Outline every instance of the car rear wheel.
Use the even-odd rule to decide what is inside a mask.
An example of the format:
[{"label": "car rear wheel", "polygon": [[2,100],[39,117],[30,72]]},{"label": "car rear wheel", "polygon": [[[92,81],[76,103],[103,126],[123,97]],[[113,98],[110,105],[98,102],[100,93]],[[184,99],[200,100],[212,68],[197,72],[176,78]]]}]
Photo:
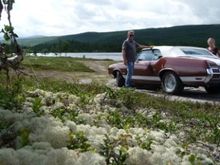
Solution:
[{"label": "car rear wheel", "polygon": [[120,87],[124,86],[125,82],[125,80],[119,71],[117,71],[116,74],[116,84],[119,88]]},{"label": "car rear wheel", "polygon": [[214,85],[212,86],[205,86],[206,92],[210,94],[219,94],[220,92],[220,85]]},{"label": "car rear wheel", "polygon": [[168,72],[164,73],[164,74],[162,78],[162,87],[163,91],[169,94],[177,94],[181,92],[182,92],[183,88],[182,82],[181,81],[177,75],[175,73],[171,72]]}]

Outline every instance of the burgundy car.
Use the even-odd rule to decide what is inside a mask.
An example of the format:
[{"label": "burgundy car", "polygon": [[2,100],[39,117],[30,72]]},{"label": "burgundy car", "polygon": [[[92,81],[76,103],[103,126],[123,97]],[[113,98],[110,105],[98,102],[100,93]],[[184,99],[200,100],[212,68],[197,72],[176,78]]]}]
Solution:
[{"label": "burgundy car", "polygon": [[[186,87],[196,87],[203,86],[208,93],[220,93],[220,59],[208,51],[207,49],[195,47],[169,46],[159,46],[152,49],[143,49],[138,55],[136,60],[134,69],[134,73],[132,77],[132,81],[135,86],[146,85],[152,84],[156,86],[161,84],[163,91],[170,94],[175,94],[179,93]],[[113,75],[116,80],[117,86],[121,87],[124,86],[125,79],[127,72],[126,66],[122,63],[117,63],[109,66],[108,70],[109,74]]]}]

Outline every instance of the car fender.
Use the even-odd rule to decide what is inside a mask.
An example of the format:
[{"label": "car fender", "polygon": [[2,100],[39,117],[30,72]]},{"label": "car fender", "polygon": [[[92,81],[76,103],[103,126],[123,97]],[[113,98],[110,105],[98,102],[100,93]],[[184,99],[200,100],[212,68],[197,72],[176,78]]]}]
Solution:
[{"label": "car fender", "polygon": [[112,68],[112,73],[111,73],[114,77],[115,79],[116,77],[116,73],[119,72],[122,74],[120,75],[126,75],[127,74],[126,70],[126,66],[125,66],[122,64],[118,65],[120,66],[114,66],[114,68]]},{"label": "car fender", "polygon": [[174,70],[171,68],[164,68],[160,70],[159,75],[160,79],[162,80],[163,75],[164,73],[169,71],[172,72],[174,72],[178,77],[178,73]]},{"label": "car fender", "polygon": [[119,72],[122,74],[120,69],[119,68],[115,68],[112,73],[115,79],[117,75],[116,73]]}]

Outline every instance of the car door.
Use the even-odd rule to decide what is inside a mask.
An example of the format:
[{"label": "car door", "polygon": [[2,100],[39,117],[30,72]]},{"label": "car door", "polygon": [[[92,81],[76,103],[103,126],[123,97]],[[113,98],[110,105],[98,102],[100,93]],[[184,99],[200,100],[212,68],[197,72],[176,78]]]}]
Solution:
[{"label": "car door", "polygon": [[159,77],[155,74],[152,64],[154,64],[159,58],[158,49],[156,50],[150,49],[146,49],[148,50],[144,50],[138,54],[137,60],[136,60],[134,68],[134,73],[132,78],[135,83],[139,83],[154,82],[158,82],[160,81]]}]

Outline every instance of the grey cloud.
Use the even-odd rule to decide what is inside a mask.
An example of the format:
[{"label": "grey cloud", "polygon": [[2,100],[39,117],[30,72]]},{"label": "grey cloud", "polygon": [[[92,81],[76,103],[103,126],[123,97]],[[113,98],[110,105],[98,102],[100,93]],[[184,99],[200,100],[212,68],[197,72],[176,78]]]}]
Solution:
[{"label": "grey cloud", "polygon": [[[220,23],[220,0],[153,0],[155,1],[147,0],[70,0],[45,0],[46,6],[40,6],[43,0],[29,0],[29,4],[34,3],[35,5],[25,9],[25,1],[16,1],[15,5],[15,9],[16,13],[12,13],[15,18],[17,13],[20,14],[25,19],[17,19],[14,24],[19,28],[15,30],[21,33],[27,35],[27,33],[31,34],[54,35],[60,35],[74,33],[79,33],[89,31],[111,31],[131,29],[149,28],[190,24],[215,24]],[[40,8],[45,9],[41,11],[48,13],[45,15],[34,8]],[[18,11],[16,9],[16,5],[20,6]]]},{"label": "grey cloud", "polygon": [[203,23],[208,24],[219,24],[220,22],[220,1],[218,0],[185,0],[178,0],[186,4],[191,8],[193,13],[202,20],[203,20]]},{"label": "grey cloud", "polygon": [[79,0],[81,1],[77,2],[83,6],[85,4],[91,4],[101,6],[111,5],[111,1],[109,0]]}]

